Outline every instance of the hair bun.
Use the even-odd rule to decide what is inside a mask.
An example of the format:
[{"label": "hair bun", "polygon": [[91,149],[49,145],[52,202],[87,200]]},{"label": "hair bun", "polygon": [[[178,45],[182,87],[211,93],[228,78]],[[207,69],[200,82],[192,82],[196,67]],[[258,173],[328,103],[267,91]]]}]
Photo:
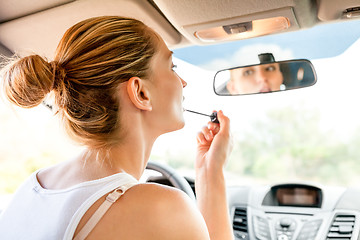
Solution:
[{"label": "hair bun", "polygon": [[[21,107],[28,108],[34,107],[40,104],[48,93],[53,89],[54,81],[54,76],[52,66],[53,64],[48,63],[45,59],[38,55],[32,55],[18,59],[6,66],[2,72],[4,83],[5,96],[12,102]],[[55,67],[55,73],[57,68]]]}]

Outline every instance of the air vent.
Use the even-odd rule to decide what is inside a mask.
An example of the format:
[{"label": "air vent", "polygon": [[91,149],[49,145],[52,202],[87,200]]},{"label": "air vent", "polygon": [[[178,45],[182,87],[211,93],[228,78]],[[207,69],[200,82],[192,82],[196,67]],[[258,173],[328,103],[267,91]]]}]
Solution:
[{"label": "air vent", "polygon": [[247,234],[248,230],[247,211],[245,207],[244,208],[237,207],[235,210],[233,220],[233,228],[235,236],[241,239],[248,239],[248,235]]},{"label": "air vent", "polygon": [[327,234],[327,239],[331,240],[332,239],[350,240],[352,236],[353,230],[355,223],[355,215],[339,214],[337,215],[336,215],[330,228],[328,235]]}]

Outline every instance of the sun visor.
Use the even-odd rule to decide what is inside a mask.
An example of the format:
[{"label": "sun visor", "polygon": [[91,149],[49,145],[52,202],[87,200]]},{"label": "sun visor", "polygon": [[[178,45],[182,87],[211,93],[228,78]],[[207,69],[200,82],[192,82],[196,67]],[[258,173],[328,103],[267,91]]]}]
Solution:
[{"label": "sun visor", "polygon": [[58,44],[62,36],[69,27],[84,19],[97,16],[112,15],[137,18],[160,34],[164,40],[169,46],[177,44],[181,41],[181,35],[172,26],[148,1],[142,0],[89,0],[85,1],[76,1],[20,18],[0,24],[0,42],[10,50],[23,56],[34,53],[34,52],[52,59]]},{"label": "sun visor", "polygon": [[322,21],[329,21],[343,19],[351,19],[355,18],[359,19],[360,17],[360,4],[359,0],[340,0],[342,1],[336,0],[319,0],[318,3],[318,18]]},{"label": "sun visor", "polygon": [[75,0],[31,0],[33,1],[25,0],[1,0],[0,15],[0,23],[29,15],[48,9],[55,7],[74,1]]}]

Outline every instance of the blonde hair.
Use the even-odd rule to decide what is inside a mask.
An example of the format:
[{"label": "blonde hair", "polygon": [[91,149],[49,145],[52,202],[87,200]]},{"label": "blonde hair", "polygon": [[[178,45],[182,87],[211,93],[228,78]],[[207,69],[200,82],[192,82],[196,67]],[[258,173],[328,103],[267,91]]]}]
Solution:
[{"label": "blonde hair", "polygon": [[118,116],[119,107],[115,92],[118,85],[134,76],[148,79],[150,61],[156,50],[155,36],[154,32],[141,22],[135,19],[113,16],[105,16],[87,19],[78,23],[66,31],[57,48],[54,61],[49,62],[37,54],[18,59],[7,66],[2,72],[6,97],[12,102],[21,107],[30,108],[39,105],[49,93],[53,91],[56,106],[69,134],[79,142],[91,148],[98,149],[111,146],[121,140],[119,134],[114,134],[121,128]]}]

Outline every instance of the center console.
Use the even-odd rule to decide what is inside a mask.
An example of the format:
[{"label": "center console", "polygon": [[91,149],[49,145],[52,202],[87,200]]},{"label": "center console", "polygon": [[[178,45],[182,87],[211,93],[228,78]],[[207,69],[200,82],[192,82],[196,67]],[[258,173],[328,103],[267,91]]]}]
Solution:
[{"label": "center console", "polygon": [[[326,189],[306,184],[282,184],[264,188],[243,189],[237,192],[233,191],[229,196],[230,205],[232,205],[232,214],[235,239],[274,240],[304,240],[337,239],[347,239],[356,240],[360,228],[358,219],[360,216],[358,211],[352,211],[344,209],[336,209],[336,205],[344,192],[343,188]],[[246,200],[244,194],[248,196]]]}]

